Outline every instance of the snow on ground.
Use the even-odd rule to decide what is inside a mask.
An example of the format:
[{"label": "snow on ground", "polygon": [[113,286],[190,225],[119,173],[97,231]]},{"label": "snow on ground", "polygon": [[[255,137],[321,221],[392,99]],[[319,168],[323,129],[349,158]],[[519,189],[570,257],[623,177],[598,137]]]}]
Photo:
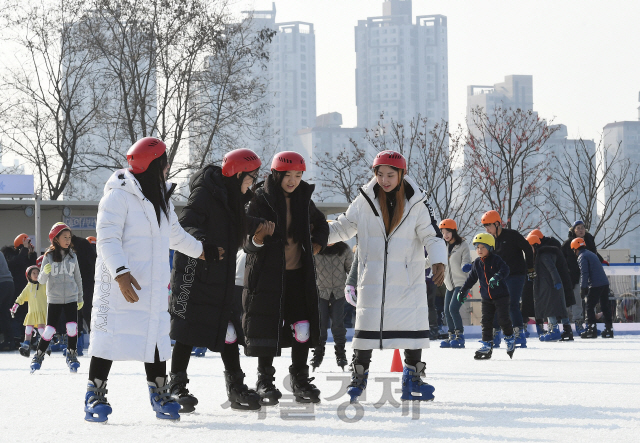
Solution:
[{"label": "snow on ground", "polygon": [[[288,401],[262,412],[239,412],[223,408],[226,397],[221,361],[218,354],[208,352],[204,358],[192,358],[189,369],[190,389],[200,400],[196,414],[184,415],[179,423],[160,422],[151,411],[142,362],[115,362],[110,375],[108,398],[114,411],[105,425],[84,422],[83,404],[89,361],[89,357],[82,357],[79,374],[69,374],[60,352],[44,359],[43,370],[29,375],[29,360],[16,353],[0,353],[0,372],[3,382],[0,394],[0,442],[110,442],[139,443],[151,441],[228,442],[294,441],[302,439],[314,442],[403,441],[414,439],[437,441],[586,441],[635,442],[640,434],[640,335],[619,335],[614,339],[578,340],[568,343],[541,343],[532,335],[528,349],[516,349],[513,360],[509,360],[504,347],[496,350],[490,361],[475,361],[472,356],[479,343],[469,339],[466,349],[458,350],[434,348],[424,351],[428,382],[435,386],[435,401],[427,403],[409,402],[399,408],[400,397],[398,393],[400,374],[388,372],[393,350],[374,351],[366,402],[362,402],[361,418],[356,417],[353,407],[338,413],[347,400],[347,394],[334,398],[348,378],[334,363],[332,347],[328,345],[324,363],[314,375],[316,384],[322,391],[322,403],[305,412],[304,407]],[[255,385],[257,359],[241,357],[249,386]],[[279,387],[288,371],[289,354],[286,350],[285,355],[275,360]],[[383,394],[385,382],[392,392],[391,396]],[[375,405],[382,398],[388,399],[384,405]]]}]

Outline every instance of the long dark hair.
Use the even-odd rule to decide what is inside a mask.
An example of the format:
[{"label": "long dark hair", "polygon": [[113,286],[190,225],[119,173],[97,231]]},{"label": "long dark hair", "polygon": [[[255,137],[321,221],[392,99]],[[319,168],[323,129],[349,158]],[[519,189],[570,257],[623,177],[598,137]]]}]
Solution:
[{"label": "long dark hair", "polygon": [[[304,213],[301,211],[307,211],[308,209],[302,207],[302,197],[299,185],[290,195],[291,224],[287,233],[287,237],[292,237],[294,242],[301,242],[305,235],[308,231],[308,227],[301,226],[301,217],[298,215]],[[286,175],[287,171],[280,171],[272,170],[272,177],[278,189],[282,196],[285,196],[284,191],[281,186],[282,181]]]},{"label": "long dark hair", "polygon": [[47,249],[44,254],[45,256],[49,254],[53,254],[53,262],[62,262],[63,256],[63,250],[67,254],[73,257],[72,251],[74,247],[73,243],[70,243],[69,249],[63,249],[59,243],[58,238],[63,232],[67,231],[72,232],[68,229],[64,229],[59,232],[53,240],[51,245]]},{"label": "long dark hair", "polygon": [[223,176],[223,180],[227,191],[227,201],[232,213],[233,220],[236,226],[236,236],[235,241],[238,250],[243,245],[248,233],[247,218],[245,210],[245,206],[252,197],[253,193],[250,189],[243,195],[241,189],[242,184],[246,176],[256,172],[254,171],[249,172],[243,172],[239,177],[235,174],[230,177]]},{"label": "long dark hair", "polygon": [[462,237],[461,237],[456,229],[442,228],[445,229],[446,229],[452,233],[452,237],[454,241],[453,245],[458,245],[462,243],[463,241]]},{"label": "long dark hair", "polygon": [[164,170],[168,163],[166,152],[163,155],[153,160],[145,171],[134,175],[140,185],[143,195],[153,204],[157,217],[158,225],[161,225],[161,212],[165,214],[168,221],[169,200],[170,196],[167,190],[166,182],[164,174]]}]

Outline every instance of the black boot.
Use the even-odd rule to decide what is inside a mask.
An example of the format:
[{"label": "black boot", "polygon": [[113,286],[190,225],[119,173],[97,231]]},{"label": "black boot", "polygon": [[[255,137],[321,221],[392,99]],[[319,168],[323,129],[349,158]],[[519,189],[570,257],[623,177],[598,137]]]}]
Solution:
[{"label": "black boot", "polygon": [[574,339],[572,329],[570,324],[563,324],[563,332],[561,335],[560,341],[573,341]]},{"label": "black boot", "polygon": [[319,346],[312,350],[313,354],[313,356],[310,362],[310,363],[312,367],[312,371],[316,371],[314,370],[321,365],[325,352],[325,347],[323,346]]},{"label": "black boot", "polygon": [[601,334],[601,338],[612,338],[614,337],[614,333],[612,327],[612,325],[605,325],[605,329],[603,330]]},{"label": "black boot", "polygon": [[186,372],[180,372],[176,373],[169,373],[170,376],[169,389],[171,396],[181,406],[180,413],[190,413],[195,411],[195,407],[198,403],[198,399],[190,393],[186,386],[189,382]]},{"label": "black boot", "polygon": [[587,329],[580,335],[582,339],[593,339],[597,338],[598,334],[596,324],[589,324]]},{"label": "black boot", "polygon": [[224,371],[227,393],[232,409],[243,410],[255,410],[260,409],[261,405],[260,403],[261,397],[256,391],[249,389],[244,383],[245,374],[240,369],[235,371]]},{"label": "black boot", "polygon": [[275,377],[274,378],[275,369],[272,365],[264,368],[258,367],[258,380],[256,386],[256,391],[261,399],[259,404],[266,406],[272,406],[278,404],[279,400],[282,396],[281,392],[275,387],[274,383]]},{"label": "black boot", "polygon": [[298,369],[297,369],[292,366],[289,367],[290,376],[290,383],[293,394],[296,400],[300,403],[316,403],[320,402],[320,390],[314,385],[309,383],[315,379],[309,376],[309,367],[306,365]]},{"label": "black boot", "polygon": [[344,371],[344,367],[348,365],[348,361],[346,355],[345,344],[339,344],[341,345],[336,345],[334,346],[336,358],[337,365],[340,366],[343,371]]}]

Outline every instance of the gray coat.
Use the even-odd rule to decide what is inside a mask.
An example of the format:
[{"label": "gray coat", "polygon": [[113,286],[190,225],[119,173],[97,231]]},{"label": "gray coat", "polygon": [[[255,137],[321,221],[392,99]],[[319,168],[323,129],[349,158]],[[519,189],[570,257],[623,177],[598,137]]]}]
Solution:
[{"label": "gray coat", "polygon": [[316,279],[320,298],[329,300],[332,293],[336,299],[344,297],[345,279],[348,275],[352,267],[354,256],[350,248],[344,242],[339,242],[332,246],[327,247],[324,251],[314,256],[316,267]]},{"label": "gray coat", "polygon": [[[77,303],[83,302],[83,293],[82,280],[76,254],[73,251],[72,254],[63,254],[63,258],[61,262],[53,262],[53,253],[48,253],[44,257],[38,279],[39,283],[46,284],[47,303],[52,304],[65,304],[74,302]],[[51,271],[48,275],[42,271],[47,264],[51,264]]]},{"label": "gray coat", "polygon": [[[542,246],[537,248],[535,256],[535,269],[537,276],[534,281],[534,292],[535,312],[536,318],[557,317],[559,322],[560,319],[568,317],[566,307],[564,285],[565,281],[569,281],[568,274],[564,283],[561,276],[561,265],[558,261],[558,255],[561,254],[560,249],[549,246]],[[564,286],[559,289],[555,289],[555,285],[559,283]]]}]

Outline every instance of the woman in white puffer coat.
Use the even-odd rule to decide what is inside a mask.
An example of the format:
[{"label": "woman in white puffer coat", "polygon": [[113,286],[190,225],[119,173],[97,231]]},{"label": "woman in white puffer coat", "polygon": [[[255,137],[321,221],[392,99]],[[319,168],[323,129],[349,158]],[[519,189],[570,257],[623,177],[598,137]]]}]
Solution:
[{"label": "woman in white puffer coat", "polygon": [[402,399],[432,400],[434,388],[421,380],[426,364],[421,361],[422,349],[429,347],[428,303],[424,275],[424,247],[426,247],[433,270],[435,284],[441,284],[444,276],[444,265],[447,261],[446,248],[426,201],[426,195],[411,178],[405,175],[406,161],[402,155],[393,151],[382,151],[376,157],[373,164],[375,178],[362,188],[358,197],[353,201],[345,214],[341,215],[335,223],[330,224],[329,243],[344,241],[358,234],[358,273],[355,335],[353,340],[354,356],[352,366],[352,380],[348,390],[352,402],[356,401],[366,387],[369,365],[373,349],[404,349],[405,359],[402,387]]},{"label": "woman in white puffer coat", "polygon": [[130,168],[116,171],[105,185],[104,197],[100,201],[97,219],[97,254],[94,296],[89,353],[92,357],[89,372],[89,379],[85,401],[86,421],[104,422],[112,410],[105,397],[107,379],[113,360],[132,360],[144,362],[152,407],[158,418],[178,420],[180,405],[170,397],[167,384],[166,362],[171,356],[167,287],[170,279],[169,250],[174,249],[194,258],[203,258],[203,245],[183,230],[178,221],[170,196],[175,185],[169,187],[165,181],[168,165],[165,143],[149,136],[135,143],[128,151],[127,158]]}]

